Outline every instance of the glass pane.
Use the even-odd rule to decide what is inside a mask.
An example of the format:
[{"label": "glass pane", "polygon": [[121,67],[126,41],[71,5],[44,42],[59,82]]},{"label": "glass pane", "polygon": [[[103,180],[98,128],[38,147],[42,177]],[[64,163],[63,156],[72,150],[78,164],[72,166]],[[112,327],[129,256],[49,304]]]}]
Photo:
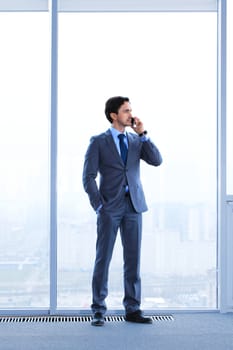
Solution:
[{"label": "glass pane", "polygon": [[[59,121],[58,186],[58,307],[63,308],[89,308],[91,301],[91,279],[95,255],[96,225],[96,216],[82,187],[82,171],[85,152],[91,136],[106,130],[110,125],[104,115],[104,103],[110,97],[116,95],[130,96],[133,112],[143,120],[150,136],[161,151],[165,162],[161,167],[155,168],[142,164],[142,179],[149,209],[144,215],[142,265],[143,308],[149,309],[162,308],[216,308],[216,111],[216,51],[217,15],[213,13],[177,13],[59,14]],[[122,281],[122,249],[118,236],[109,276],[109,295],[107,303],[109,309],[121,309],[123,292]]]},{"label": "glass pane", "polygon": [[227,0],[227,5],[227,195],[233,195],[233,161],[232,163],[233,157],[233,139],[232,135],[233,125],[233,103],[232,99],[233,91],[233,5],[232,1]]},{"label": "glass pane", "polygon": [[0,188],[1,197],[0,204],[0,308],[46,307],[49,303],[49,213],[49,149],[48,145],[49,137],[48,97],[49,87],[48,75],[49,71],[49,18],[47,13],[0,13],[0,44],[1,48],[0,63],[0,93],[1,97],[0,112],[0,157],[1,161]]}]

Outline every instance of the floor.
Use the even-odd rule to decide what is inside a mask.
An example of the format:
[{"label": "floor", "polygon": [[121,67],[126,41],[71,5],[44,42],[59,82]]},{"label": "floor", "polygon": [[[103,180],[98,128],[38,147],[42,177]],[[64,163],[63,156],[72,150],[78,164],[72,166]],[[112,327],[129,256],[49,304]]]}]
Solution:
[{"label": "floor", "polygon": [[41,322],[14,322],[12,323],[0,322],[0,350],[26,350],[30,349],[37,350],[89,350],[93,349],[98,350],[129,350],[136,349],[181,350],[233,350],[233,314],[207,313],[173,313],[173,320],[154,320],[152,325],[144,325],[134,324],[123,321],[107,321],[103,327],[95,327],[91,326],[89,321],[81,322],[51,322],[47,323]]}]

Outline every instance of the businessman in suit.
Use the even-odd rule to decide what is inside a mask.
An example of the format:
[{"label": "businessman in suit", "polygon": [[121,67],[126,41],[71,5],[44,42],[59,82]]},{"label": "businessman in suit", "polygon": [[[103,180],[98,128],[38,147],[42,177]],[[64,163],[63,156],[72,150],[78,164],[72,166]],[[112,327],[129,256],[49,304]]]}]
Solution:
[{"label": "businessman in suit", "polygon": [[[93,297],[91,306],[93,313],[92,326],[104,326],[104,315],[107,309],[105,300],[108,293],[108,271],[118,230],[119,228],[123,248],[124,270],[124,294],[123,303],[125,310],[125,321],[148,324],[152,323],[151,318],[145,317],[140,309],[141,297],[140,260],[142,225],[142,213],[148,209],[146,203],[140,177],[140,159],[153,166],[159,166],[162,162],[162,158],[158,149],[148,136],[142,121],[132,115],[131,103],[127,97],[116,96],[107,100],[105,107],[105,114],[111,125],[107,131],[91,138],[85,157],[83,172],[83,184],[93,208],[97,214],[97,230],[96,255],[92,283],[92,289]],[[96,180],[97,174],[100,174],[100,181],[98,186]],[[126,132],[126,127],[131,127],[134,132]]]}]

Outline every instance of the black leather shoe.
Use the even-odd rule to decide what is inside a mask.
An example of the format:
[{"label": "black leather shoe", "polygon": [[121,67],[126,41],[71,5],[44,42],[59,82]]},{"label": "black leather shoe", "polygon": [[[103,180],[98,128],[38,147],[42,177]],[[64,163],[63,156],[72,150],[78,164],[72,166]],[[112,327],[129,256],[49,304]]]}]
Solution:
[{"label": "black leather shoe", "polygon": [[125,317],[125,321],[137,323],[150,324],[152,324],[152,319],[149,317],[144,317],[141,310],[138,310],[132,313],[127,313]]},{"label": "black leather shoe", "polygon": [[93,319],[91,323],[91,325],[96,326],[103,326],[104,324],[104,317],[102,313],[100,312],[95,312],[93,318]]}]

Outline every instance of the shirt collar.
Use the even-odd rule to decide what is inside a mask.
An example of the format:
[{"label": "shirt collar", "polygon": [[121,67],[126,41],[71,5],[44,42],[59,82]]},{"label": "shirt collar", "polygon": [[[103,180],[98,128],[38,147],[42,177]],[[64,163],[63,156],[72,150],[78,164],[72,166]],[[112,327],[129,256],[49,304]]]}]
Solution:
[{"label": "shirt collar", "polygon": [[[122,134],[122,133],[118,131],[118,130],[113,127],[110,127],[110,130],[113,136],[114,137],[118,137],[119,134]],[[124,136],[128,135],[126,133],[126,130],[123,134],[126,135]]]}]

